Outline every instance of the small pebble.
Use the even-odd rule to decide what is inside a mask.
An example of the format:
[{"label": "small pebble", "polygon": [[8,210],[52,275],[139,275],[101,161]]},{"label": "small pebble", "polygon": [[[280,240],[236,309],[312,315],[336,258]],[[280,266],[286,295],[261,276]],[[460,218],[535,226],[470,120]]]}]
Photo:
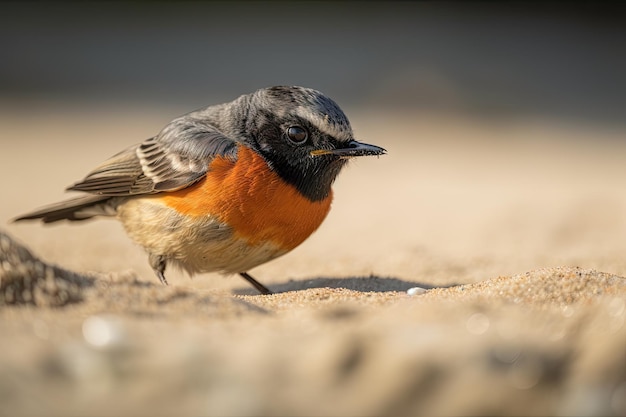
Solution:
[{"label": "small pebble", "polygon": [[84,338],[87,343],[98,348],[103,348],[112,347],[121,343],[123,339],[123,333],[120,322],[118,319],[112,316],[96,316],[89,316],[83,323],[82,328]]},{"label": "small pebble", "polygon": [[420,287],[413,287],[409,289],[408,288],[407,293],[410,297],[411,296],[422,294],[428,291],[427,290],[427,289]]},{"label": "small pebble", "polygon": [[471,333],[477,335],[481,335],[485,333],[489,329],[490,325],[490,321],[488,317],[481,313],[476,313],[469,317],[466,323],[467,330]]}]

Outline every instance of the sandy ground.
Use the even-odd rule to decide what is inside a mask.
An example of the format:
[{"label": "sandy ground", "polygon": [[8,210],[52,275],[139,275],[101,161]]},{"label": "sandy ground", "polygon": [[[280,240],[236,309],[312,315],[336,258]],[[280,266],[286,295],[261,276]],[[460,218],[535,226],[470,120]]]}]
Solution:
[{"label": "sandy ground", "polygon": [[[91,106],[60,108],[52,103],[40,103],[30,108],[2,106],[0,173],[4,195],[0,209],[1,229],[35,254],[17,250],[8,237],[0,238],[0,415],[303,415],[626,415],[626,199],[624,191],[626,145],[625,130],[532,120],[492,120],[418,113],[359,112],[346,108],[359,139],[388,148],[387,157],[355,160],[336,182],[334,208],[318,232],[294,252],[250,272],[277,294],[258,296],[242,279],[209,274],[190,278],[181,273],[169,273],[170,287],[158,284],[141,249],[132,244],[115,221],[105,220],[76,225],[12,224],[11,217],[64,198],[63,189],[109,156],[155,133],[164,123],[187,109],[115,109]],[[59,267],[47,266],[32,256]]]}]

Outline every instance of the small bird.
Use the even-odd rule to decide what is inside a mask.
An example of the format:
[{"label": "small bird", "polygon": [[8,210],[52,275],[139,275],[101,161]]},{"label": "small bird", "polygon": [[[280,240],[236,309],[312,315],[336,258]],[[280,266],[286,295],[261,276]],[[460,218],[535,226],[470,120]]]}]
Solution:
[{"label": "small bird", "polygon": [[356,141],[347,117],[335,102],[317,90],[296,86],[275,86],[244,95],[228,103],[206,107],[174,119],[156,135],[115,155],[92,171],[82,180],[66,189],[88,194],[64,201],[18,217],[15,221],[41,219],[45,224],[63,220],[80,221],[99,216],[114,216],[119,219],[130,238],[147,251],[150,265],[161,282],[166,285],[165,270],[168,263],[178,266],[190,275],[207,272],[238,273],[263,294],[271,294],[270,290],[247,273],[251,269],[291,251],[309,237],[320,225],[329,211],[332,198],[332,184],[348,159],[360,156],[386,154],[386,149]]}]

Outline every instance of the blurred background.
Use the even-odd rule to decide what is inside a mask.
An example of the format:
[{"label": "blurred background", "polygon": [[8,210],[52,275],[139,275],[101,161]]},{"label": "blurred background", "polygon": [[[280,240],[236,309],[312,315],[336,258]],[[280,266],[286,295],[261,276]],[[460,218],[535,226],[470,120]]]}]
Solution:
[{"label": "blurred background", "polygon": [[101,103],[139,103],[143,106],[180,105],[187,109],[223,101],[264,86],[283,84],[309,85],[328,93],[346,106],[449,110],[501,117],[528,116],[608,123],[625,123],[626,106],[626,28],[623,7],[596,2],[398,2],[113,2],[97,3],[15,2],[3,5],[0,17],[0,46],[3,62],[0,68],[0,94],[5,106],[32,105],[32,100],[47,99],[57,103],[80,102],[80,107]]}]

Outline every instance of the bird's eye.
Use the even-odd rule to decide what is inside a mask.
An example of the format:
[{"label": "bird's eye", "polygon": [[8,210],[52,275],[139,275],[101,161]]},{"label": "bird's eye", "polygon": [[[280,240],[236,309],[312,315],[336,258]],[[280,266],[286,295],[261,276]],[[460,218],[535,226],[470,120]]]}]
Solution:
[{"label": "bird's eye", "polygon": [[308,137],[308,132],[303,128],[299,126],[292,126],[287,129],[286,133],[289,140],[293,143],[297,145],[301,145],[307,141]]}]

